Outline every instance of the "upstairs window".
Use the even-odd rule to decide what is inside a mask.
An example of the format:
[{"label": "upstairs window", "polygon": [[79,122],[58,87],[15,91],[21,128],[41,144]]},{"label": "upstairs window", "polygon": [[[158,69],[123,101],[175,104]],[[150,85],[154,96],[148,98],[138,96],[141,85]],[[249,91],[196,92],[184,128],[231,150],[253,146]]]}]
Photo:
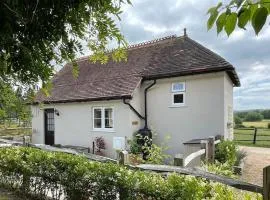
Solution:
[{"label": "upstairs window", "polygon": [[172,105],[175,106],[181,106],[185,105],[185,93],[186,89],[185,86],[185,82],[179,82],[177,83],[173,83],[172,86]]},{"label": "upstairs window", "polygon": [[173,83],[172,86],[172,92],[184,92],[185,90],[185,83],[183,82],[179,82],[177,83]]},{"label": "upstairs window", "polygon": [[107,131],[112,130],[113,130],[114,126],[113,112],[113,108],[109,107],[97,107],[93,108],[93,130]]}]

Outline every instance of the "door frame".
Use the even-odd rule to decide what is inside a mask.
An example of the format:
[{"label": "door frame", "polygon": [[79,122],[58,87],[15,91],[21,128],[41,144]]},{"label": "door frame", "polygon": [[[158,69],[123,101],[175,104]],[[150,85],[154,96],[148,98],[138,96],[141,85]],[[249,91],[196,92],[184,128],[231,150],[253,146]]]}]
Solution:
[{"label": "door frame", "polygon": [[[44,144],[49,145],[54,145],[55,143],[55,112],[54,108],[48,108],[44,109]],[[46,139],[46,135],[48,137],[49,134],[48,131],[49,133],[48,129],[47,112],[53,113],[53,120],[54,126],[52,142],[48,142]],[[51,144],[48,144],[49,143]]]}]

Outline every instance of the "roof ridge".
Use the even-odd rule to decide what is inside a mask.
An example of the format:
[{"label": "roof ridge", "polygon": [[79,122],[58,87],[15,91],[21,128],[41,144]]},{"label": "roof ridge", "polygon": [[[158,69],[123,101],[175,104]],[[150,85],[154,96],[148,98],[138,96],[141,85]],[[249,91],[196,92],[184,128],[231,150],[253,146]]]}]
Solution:
[{"label": "roof ridge", "polygon": [[139,43],[131,45],[128,46],[127,49],[131,49],[138,48],[153,44],[169,39],[173,39],[177,38],[177,35],[175,34],[167,36],[164,37],[158,38],[152,40],[146,41]]},{"label": "roof ridge", "polygon": [[[139,48],[147,46],[153,44],[155,44],[162,41],[170,39],[176,39],[177,37],[177,35],[175,34],[167,36],[159,38],[158,38],[151,40],[146,41],[127,46],[126,50]],[[90,57],[88,56],[92,56],[90,55],[92,54],[80,57],[76,59],[76,62],[84,61]],[[105,53],[110,53],[116,49],[117,48],[113,48],[109,50]],[[181,37],[185,37],[183,36],[178,36]]]}]

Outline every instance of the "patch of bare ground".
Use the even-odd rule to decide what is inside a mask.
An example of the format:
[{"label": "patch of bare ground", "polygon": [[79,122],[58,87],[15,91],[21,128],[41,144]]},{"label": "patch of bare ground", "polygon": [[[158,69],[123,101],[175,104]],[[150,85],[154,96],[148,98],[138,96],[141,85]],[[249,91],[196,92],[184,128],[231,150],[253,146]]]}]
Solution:
[{"label": "patch of bare ground", "polygon": [[263,184],[263,168],[270,165],[270,148],[253,147],[241,146],[240,145],[239,149],[246,152],[247,154],[246,158],[244,160],[244,164],[243,173],[241,177],[242,180],[251,183],[262,186]]}]

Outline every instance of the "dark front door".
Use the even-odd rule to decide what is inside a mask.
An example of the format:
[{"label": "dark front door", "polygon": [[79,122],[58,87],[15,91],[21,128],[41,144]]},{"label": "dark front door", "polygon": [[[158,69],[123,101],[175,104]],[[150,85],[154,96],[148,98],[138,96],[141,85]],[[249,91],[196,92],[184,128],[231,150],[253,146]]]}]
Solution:
[{"label": "dark front door", "polygon": [[55,123],[54,118],[54,109],[45,109],[45,118],[44,116],[45,124],[45,144],[49,145],[53,145],[54,143],[54,132],[55,128],[54,123]]}]

